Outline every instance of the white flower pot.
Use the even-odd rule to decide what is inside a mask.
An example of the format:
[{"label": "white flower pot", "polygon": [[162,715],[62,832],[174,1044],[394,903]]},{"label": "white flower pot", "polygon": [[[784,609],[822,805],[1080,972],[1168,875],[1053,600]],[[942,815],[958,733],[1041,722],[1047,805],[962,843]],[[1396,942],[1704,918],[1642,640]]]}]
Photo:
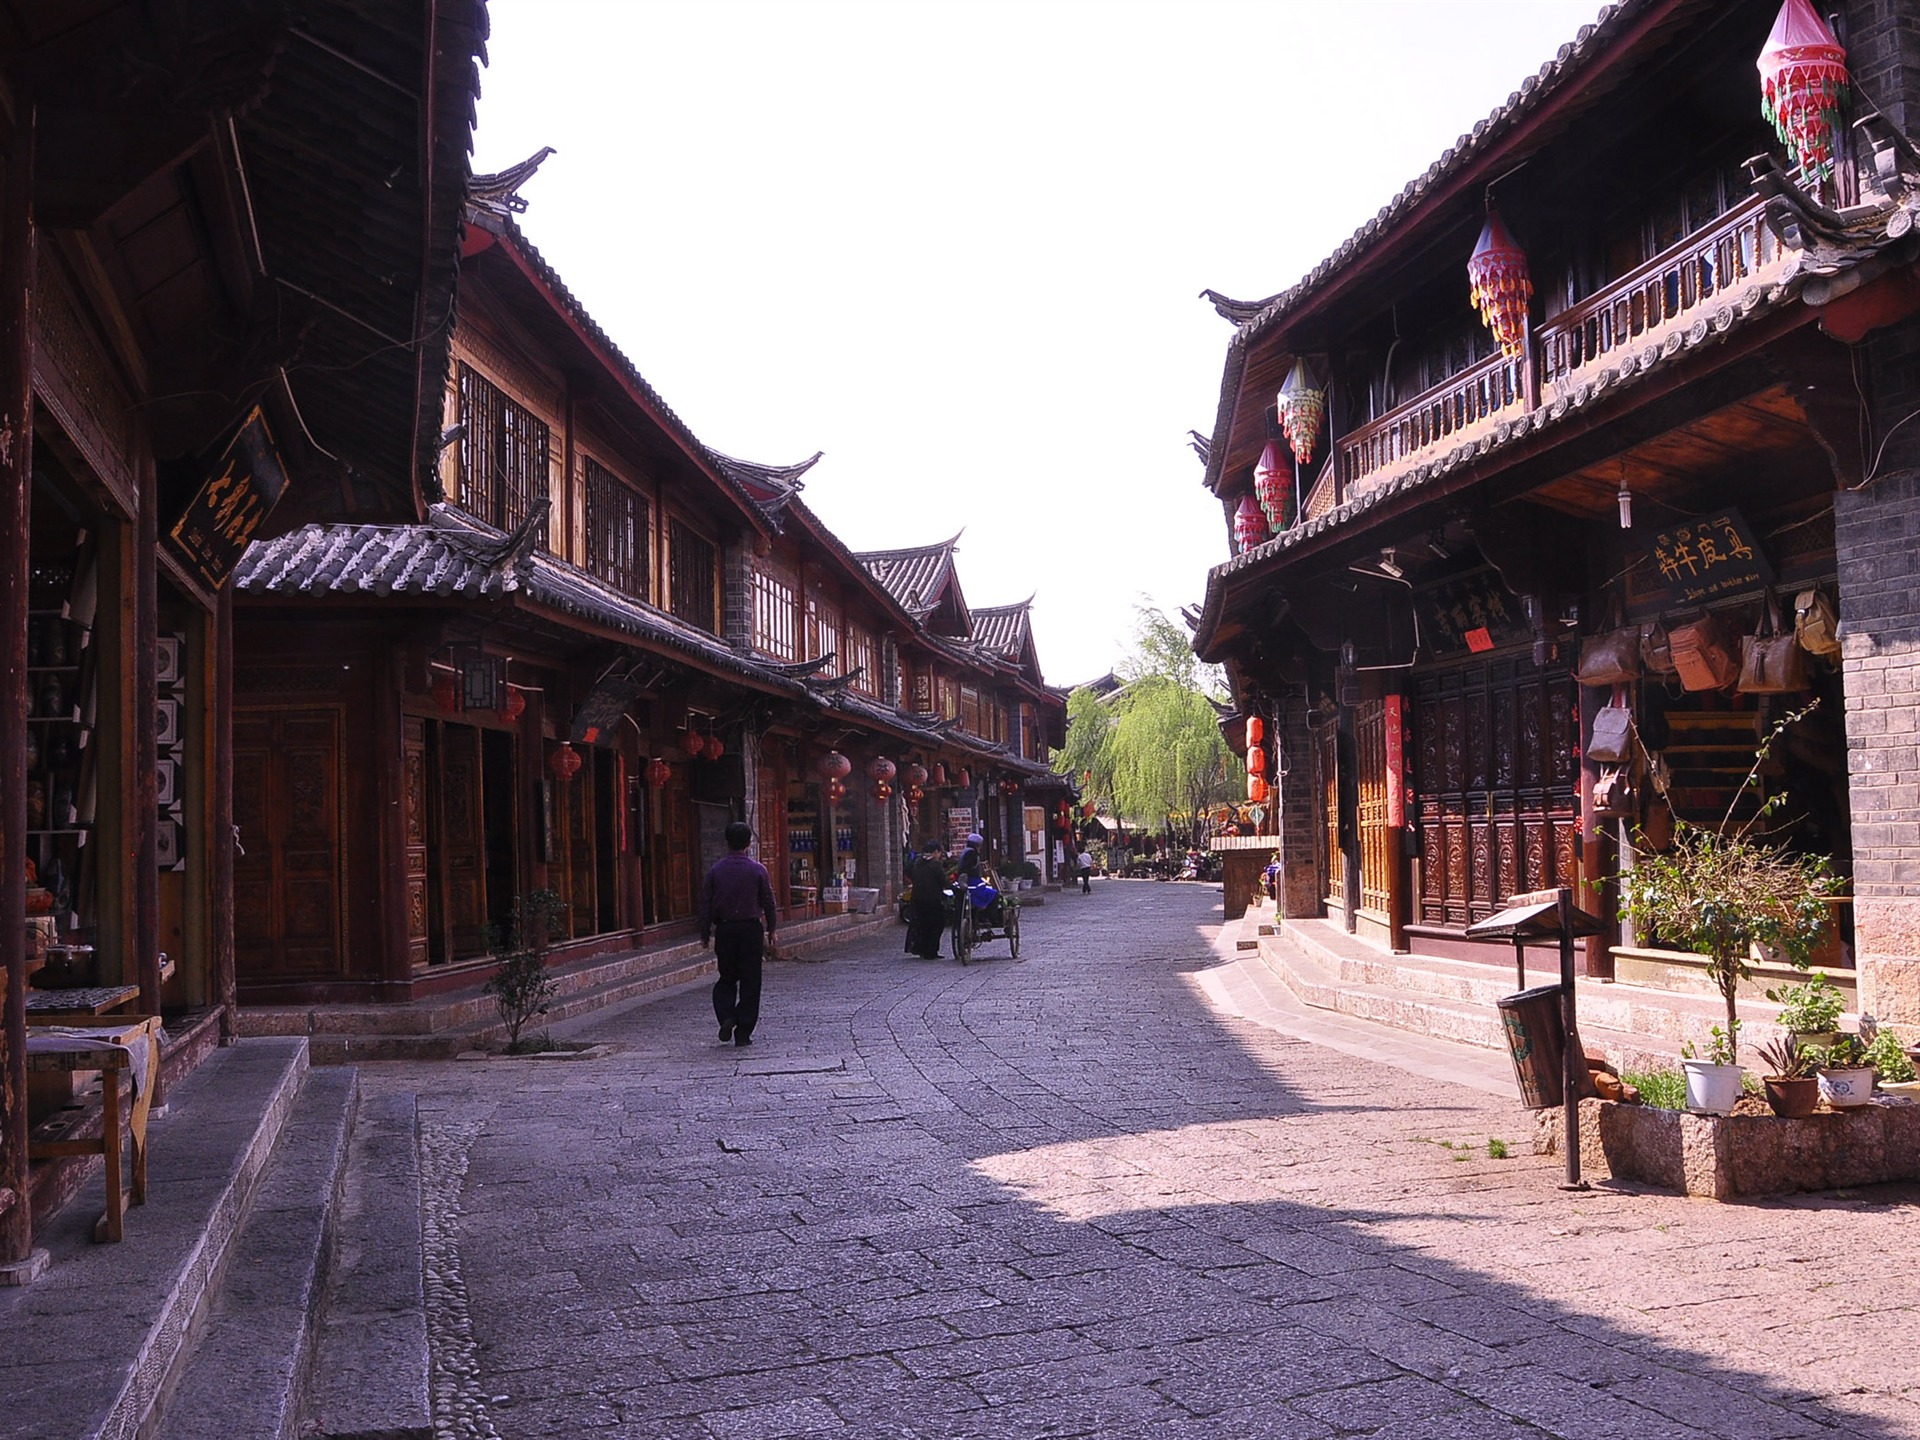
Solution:
[{"label": "white flower pot", "polygon": [[1868,1104],[1873,1092],[1876,1070],[1871,1067],[1848,1067],[1822,1070],[1818,1073],[1821,1095],[1832,1107],[1841,1108]]},{"label": "white flower pot", "polygon": [[1744,1067],[1737,1065],[1720,1065],[1701,1060],[1683,1059],[1681,1063],[1685,1077],[1687,1109],[1694,1111],[1728,1115],[1742,1094]]}]

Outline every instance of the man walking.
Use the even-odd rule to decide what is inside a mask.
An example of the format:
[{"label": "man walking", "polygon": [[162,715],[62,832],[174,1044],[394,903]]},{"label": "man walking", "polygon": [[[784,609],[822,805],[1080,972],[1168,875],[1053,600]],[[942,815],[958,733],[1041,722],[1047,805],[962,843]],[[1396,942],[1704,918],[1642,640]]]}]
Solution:
[{"label": "man walking", "polygon": [[737,1048],[748,1046],[758,1018],[764,954],[772,950],[777,922],[776,904],[766,868],[746,853],[754,836],[748,824],[735,820],[723,832],[729,852],[713,865],[706,876],[699,923],[702,946],[713,945],[720,975],[713,988],[713,1004],[722,1044],[731,1039]]},{"label": "man walking", "polygon": [[947,880],[940,843],[929,840],[922,845],[911,873],[910,948],[920,958],[939,959],[941,936],[945,925]]},{"label": "man walking", "polygon": [[1091,894],[1090,882],[1093,869],[1093,860],[1089,851],[1083,847],[1077,857],[1077,866],[1083,894]]}]

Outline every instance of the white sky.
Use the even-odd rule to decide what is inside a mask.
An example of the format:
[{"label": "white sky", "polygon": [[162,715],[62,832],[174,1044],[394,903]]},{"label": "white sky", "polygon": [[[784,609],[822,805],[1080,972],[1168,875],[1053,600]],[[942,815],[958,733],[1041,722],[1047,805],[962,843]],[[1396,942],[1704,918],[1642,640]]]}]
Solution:
[{"label": "white sky", "polygon": [[1174,614],[1203,595],[1206,569],[1228,556],[1226,530],[1185,432],[1212,433],[1230,328],[1197,292],[1260,299],[1297,281],[1597,15],[1598,0],[549,0],[494,0],[474,165],[496,171],[549,144],[558,150],[527,188],[524,228],[583,303],[695,433],[723,453],[780,464],[827,452],[807,480],[806,501],[857,551],[929,543],[963,528],[959,573],[971,605],[1005,604],[1032,594],[1041,665],[1056,684],[1093,678],[1125,654],[1142,595]]}]

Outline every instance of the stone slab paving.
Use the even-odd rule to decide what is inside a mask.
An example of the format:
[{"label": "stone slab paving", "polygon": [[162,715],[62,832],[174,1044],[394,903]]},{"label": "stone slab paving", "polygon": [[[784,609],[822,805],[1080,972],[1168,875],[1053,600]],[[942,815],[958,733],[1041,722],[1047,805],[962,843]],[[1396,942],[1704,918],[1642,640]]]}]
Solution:
[{"label": "stone slab paving", "polygon": [[619,1047],[581,1064],[368,1065],[362,1087],[419,1094],[437,1434],[463,1437],[585,1435],[753,1440],[787,1437],[1374,1437],[1379,1440],[1920,1438],[1915,1337],[1920,1328],[1920,1187],[1727,1206],[1623,1188],[1563,1193],[1556,1161],[1530,1155],[1531,1119],[1472,1062],[1455,1084],[1435,1051],[1398,1066],[1400,1036],[1344,1023],[1318,1038],[1220,933],[1219,892],[1197,885],[1114,882],[1028,915],[1021,962],[994,955],[968,966],[904,959],[894,930],[845,947],[827,965],[773,965],[754,1047],[717,1046],[704,985],[573,1023],[569,1033]]}]

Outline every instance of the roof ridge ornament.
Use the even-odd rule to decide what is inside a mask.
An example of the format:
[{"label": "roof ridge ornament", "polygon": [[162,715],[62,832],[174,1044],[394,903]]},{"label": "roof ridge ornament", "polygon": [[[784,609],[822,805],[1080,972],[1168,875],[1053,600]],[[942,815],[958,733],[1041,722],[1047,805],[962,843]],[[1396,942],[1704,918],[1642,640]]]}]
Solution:
[{"label": "roof ridge ornament", "polygon": [[499,172],[471,175],[468,186],[468,200],[474,205],[502,217],[526,212],[528,205],[518,192],[535,174],[547,158],[557,152],[553,146],[543,146],[527,159]]}]

